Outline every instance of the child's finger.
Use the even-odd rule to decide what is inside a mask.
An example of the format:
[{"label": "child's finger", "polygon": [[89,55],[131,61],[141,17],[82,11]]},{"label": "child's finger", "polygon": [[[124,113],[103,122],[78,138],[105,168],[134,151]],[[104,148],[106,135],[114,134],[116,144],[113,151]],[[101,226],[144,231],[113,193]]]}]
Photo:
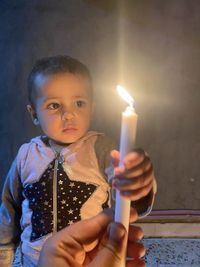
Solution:
[{"label": "child's finger", "polygon": [[[144,159],[147,155],[147,154],[144,150],[140,149],[136,149],[132,152],[128,153],[125,157],[124,162],[124,166],[128,169],[134,166],[136,166],[140,164]],[[115,150],[112,150],[110,154],[111,158],[111,161],[114,167],[117,167],[119,164],[120,159],[120,155],[119,151]]]},{"label": "child's finger", "polygon": [[146,186],[140,189],[136,190],[124,191],[120,191],[120,195],[132,201],[135,201],[140,199],[148,195],[152,189],[153,187],[153,181]]},{"label": "child's finger", "polygon": [[153,168],[152,162],[151,162],[150,158],[146,156],[138,165],[134,166],[127,168],[125,165],[124,172],[117,172],[116,176],[119,178],[123,178],[124,177],[128,178],[137,177],[142,175],[147,171],[152,168]]},{"label": "child's finger", "polygon": [[130,168],[134,166],[136,166],[141,163],[146,156],[148,156],[148,155],[144,150],[140,149],[133,149],[135,150],[131,152],[126,155],[123,162],[126,167],[126,168]]},{"label": "child's finger", "polygon": [[141,176],[129,178],[127,180],[127,176],[126,178],[114,178],[113,181],[113,186],[121,191],[136,190],[146,186],[155,179],[154,178],[153,168],[151,164],[151,168],[141,175]]},{"label": "child's finger", "polygon": [[112,150],[110,154],[111,158],[111,162],[115,168],[116,167],[119,165],[119,161],[120,157],[119,151],[115,150]]}]

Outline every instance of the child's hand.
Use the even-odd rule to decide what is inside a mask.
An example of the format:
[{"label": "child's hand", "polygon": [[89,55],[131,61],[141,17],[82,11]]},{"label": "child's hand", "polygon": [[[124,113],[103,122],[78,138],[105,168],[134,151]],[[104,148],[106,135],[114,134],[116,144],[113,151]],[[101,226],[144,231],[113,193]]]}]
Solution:
[{"label": "child's hand", "polygon": [[138,149],[133,152],[130,152],[124,159],[124,167],[118,167],[120,155],[118,151],[116,150],[111,151],[111,158],[114,169],[113,187],[119,190],[121,195],[133,201],[140,199],[148,194],[152,189],[155,178],[153,170],[153,166],[151,161],[148,155],[141,149]]}]

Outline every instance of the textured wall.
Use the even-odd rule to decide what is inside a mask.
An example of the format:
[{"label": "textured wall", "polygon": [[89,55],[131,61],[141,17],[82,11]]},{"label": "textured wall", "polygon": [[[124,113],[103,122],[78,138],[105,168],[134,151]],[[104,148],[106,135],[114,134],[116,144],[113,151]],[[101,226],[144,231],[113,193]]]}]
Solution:
[{"label": "textured wall", "polygon": [[25,1],[0,1],[0,102],[0,184],[2,185],[8,168],[20,145],[40,132],[33,126],[26,112],[27,95],[26,90],[26,79],[33,62],[41,57],[59,54],[68,54],[79,59],[87,64],[91,70],[94,79],[97,108],[92,127],[106,132],[118,140],[120,125],[120,114],[125,106],[115,93],[115,85],[120,82],[124,84],[134,96],[136,100],[136,107],[139,118],[137,145],[145,148],[153,158],[158,184],[158,191],[155,208],[199,208],[200,171],[199,167],[200,155],[200,126],[199,122],[200,106],[200,80],[199,76],[200,58],[200,2],[196,0],[163,0],[144,1],[125,0],[117,5],[117,0],[108,1],[104,0],[71,0]]}]

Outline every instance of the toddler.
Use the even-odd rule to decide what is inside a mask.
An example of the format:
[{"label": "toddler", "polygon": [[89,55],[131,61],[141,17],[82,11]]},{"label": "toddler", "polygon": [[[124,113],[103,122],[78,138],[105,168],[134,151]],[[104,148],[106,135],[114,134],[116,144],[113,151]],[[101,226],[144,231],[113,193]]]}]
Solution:
[{"label": "toddler", "polygon": [[121,191],[121,194],[130,199],[140,215],[147,214],[151,209],[155,191],[155,181],[152,164],[148,156],[141,150],[128,154],[124,161],[124,168],[118,168],[119,151],[114,150],[113,144],[102,134],[89,130],[91,118],[94,109],[92,83],[89,71],[86,66],[77,60],[67,56],[55,56],[37,61],[28,78],[28,87],[29,103],[27,108],[35,125],[39,125],[44,135],[33,138],[30,142],[22,145],[10,169],[4,185],[0,210],[0,267],[11,267],[15,249],[19,245],[21,265],[25,267],[33,267],[37,266],[40,251],[44,243],[52,234],[77,221],[92,217],[104,209],[111,206],[111,199],[109,178],[113,178],[113,186]]}]

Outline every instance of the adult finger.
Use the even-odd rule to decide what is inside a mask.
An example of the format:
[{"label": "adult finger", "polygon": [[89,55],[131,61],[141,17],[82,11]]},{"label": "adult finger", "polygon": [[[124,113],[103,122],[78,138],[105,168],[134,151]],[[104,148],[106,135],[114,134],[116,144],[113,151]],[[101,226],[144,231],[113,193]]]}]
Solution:
[{"label": "adult finger", "polygon": [[109,225],[108,234],[108,239],[104,241],[104,244],[101,244],[101,248],[96,256],[93,260],[88,266],[89,267],[102,267],[102,266],[106,267],[110,267],[110,266],[114,267],[118,267],[120,262],[124,259],[126,252],[127,233],[125,227],[122,225],[118,223],[112,223]]},{"label": "adult finger", "polygon": [[53,266],[71,266],[73,261],[77,263],[77,266],[83,263],[85,259],[85,253],[92,250],[96,246],[103,235],[110,221],[112,221],[112,216],[108,215],[105,211],[92,218],[81,221],[69,226],[58,232],[48,239],[44,244],[43,251],[40,256],[39,265],[40,267]]},{"label": "adult finger", "polygon": [[146,267],[146,265],[144,261],[145,260],[139,259],[132,259],[134,260],[127,261],[126,267]]},{"label": "adult finger", "polygon": [[145,254],[145,250],[144,246],[140,243],[137,242],[139,241],[143,238],[144,234],[144,233],[141,227],[131,224],[129,226],[128,238],[127,255],[128,257],[139,258],[144,256]]}]

